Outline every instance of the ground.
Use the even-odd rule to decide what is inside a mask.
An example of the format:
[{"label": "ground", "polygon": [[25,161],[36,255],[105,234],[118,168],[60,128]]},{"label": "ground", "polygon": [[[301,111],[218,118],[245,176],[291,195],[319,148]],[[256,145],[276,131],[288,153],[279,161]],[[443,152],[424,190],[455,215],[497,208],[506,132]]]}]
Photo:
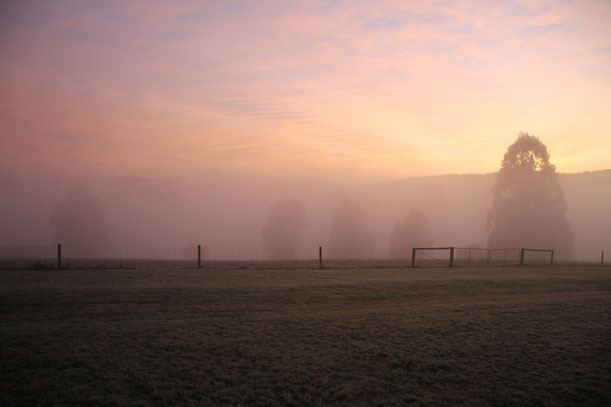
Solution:
[{"label": "ground", "polygon": [[0,356],[1,370],[0,405],[237,405],[388,405],[611,405],[611,267],[487,268],[363,270],[192,270],[0,271]]}]

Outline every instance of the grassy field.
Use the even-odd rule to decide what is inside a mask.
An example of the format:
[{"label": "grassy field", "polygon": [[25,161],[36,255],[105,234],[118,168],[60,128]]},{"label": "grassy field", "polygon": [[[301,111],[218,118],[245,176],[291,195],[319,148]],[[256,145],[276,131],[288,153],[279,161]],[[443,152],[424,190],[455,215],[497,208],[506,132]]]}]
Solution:
[{"label": "grassy field", "polygon": [[272,271],[234,270],[4,271],[0,272],[0,405],[221,405],[225,404],[280,405],[338,404],[343,405],[411,404],[442,405],[611,405],[611,267],[476,269]]}]

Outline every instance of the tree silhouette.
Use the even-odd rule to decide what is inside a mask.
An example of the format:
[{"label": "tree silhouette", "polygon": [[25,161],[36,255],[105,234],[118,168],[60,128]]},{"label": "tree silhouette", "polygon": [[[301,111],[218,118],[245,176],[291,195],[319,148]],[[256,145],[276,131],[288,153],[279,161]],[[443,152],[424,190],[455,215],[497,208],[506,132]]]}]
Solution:
[{"label": "tree silhouette", "polygon": [[262,229],[262,236],[267,251],[270,258],[275,259],[295,258],[295,252],[303,238],[303,231],[305,227],[307,219],[305,206],[300,202],[293,199],[279,200],[269,208],[267,224]]},{"label": "tree silhouette", "polygon": [[489,233],[488,246],[492,248],[512,247],[545,248],[555,249],[560,258],[569,258],[573,247],[573,234],[570,224],[564,216],[567,208],[562,188],[558,181],[555,166],[550,163],[546,146],[537,138],[526,133],[520,133],[518,139],[507,149],[492,192],[493,204],[488,213],[487,226]]},{"label": "tree silhouette", "polygon": [[366,222],[362,210],[358,204],[343,198],[335,209],[331,224],[330,241],[330,257],[347,259],[364,258],[372,254],[373,248],[373,234]]},{"label": "tree silhouette", "polygon": [[50,217],[50,224],[56,228],[56,242],[75,246],[107,246],[109,241],[108,234],[108,227],[106,221],[106,211],[104,205],[90,194],[88,190],[82,186],[76,185],[71,188],[67,194],[65,202],[60,202],[53,211]]},{"label": "tree silhouette", "polygon": [[424,247],[433,245],[433,239],[430,238],[430,230],[427,218],[421,211],[411,211],[402,221],[397,223],[391,236],[390,243],[390,254],[392,258],[411,258],[411,247]]}]

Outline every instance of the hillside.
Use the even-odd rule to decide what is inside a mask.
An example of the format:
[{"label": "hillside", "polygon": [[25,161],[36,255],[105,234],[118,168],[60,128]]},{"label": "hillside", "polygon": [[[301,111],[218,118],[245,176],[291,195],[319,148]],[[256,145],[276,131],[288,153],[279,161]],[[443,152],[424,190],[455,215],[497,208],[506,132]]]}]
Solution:
[{"label": "hillside", "polygon": [[[388,251],[389,238],[395,224],[412,210],[421,210],[429,217],[434,244],[463,246],[470,245],[486,246],[487,234],[485,227],[486,215],[491,203],[491,190],[496,174],[466,174],[422,177],[374,183],[357,187],[344,188],[326,181],[295,181],[267,178],[179,180],[131,177],[79,181],[106,205],[111,242],[112,246],[176,246],[191,245],[197,242],[211,246],[261,246],[261,228],[265,224],[268,207],[278,199],[293,197],[303,202],[308,209],[308,223],[302,246],[308,249],[328,245],[330,219],[339,197],[348,196],[360,202],[367,220],[373,230],[377,255],[385,255]],[[49,216],[55,206],[64,199],[66,192],[76,181],[64,179],[30,180],[0,179],[3,194],[0,198],[0,245],[41,245],[54,244],[54,232],[49,223]],[[598,260],[601,250],[611,250],[611,170],[560,175],[568,206],[567,214],[575,233],[574,259]]]},{"label": "hillside", "polygon": [[[441,245],[486,245],[487,235],[485,227],[487,211],[491,205],[491,189],[495,180],[495,174],[485,174],[446,175],[414,178],[381,182],[366,186],[359,191],[370,212],[376,214],[380,225],[384,227],[379,233],[389,235],[395,222],[408,211],[414,209],[423,211],[429,218],[435,243]],[[574,174],[559,174],[559,179],[564,191],[568,207],[567,216],[572,225],[575,236],[575,247],[573,255],[574,259],[599,259],[601,249],[611,252],[611,169]]]}]

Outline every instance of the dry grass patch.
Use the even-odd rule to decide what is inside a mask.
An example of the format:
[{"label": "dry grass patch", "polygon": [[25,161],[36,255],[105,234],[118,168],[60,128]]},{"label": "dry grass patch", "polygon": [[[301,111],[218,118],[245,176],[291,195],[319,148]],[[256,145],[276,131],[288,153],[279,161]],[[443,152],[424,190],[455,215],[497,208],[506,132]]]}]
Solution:
[{"label": "dry grass patch", "polygon": [[198,405],[207,404],[298,405],[353,404],[608,405],[611,401],[611,268],[509,268],[497,269],[225,271],[221,270],[71,271],[5,271],[0,273],[0,360],[2,368],[0,404]]}]

